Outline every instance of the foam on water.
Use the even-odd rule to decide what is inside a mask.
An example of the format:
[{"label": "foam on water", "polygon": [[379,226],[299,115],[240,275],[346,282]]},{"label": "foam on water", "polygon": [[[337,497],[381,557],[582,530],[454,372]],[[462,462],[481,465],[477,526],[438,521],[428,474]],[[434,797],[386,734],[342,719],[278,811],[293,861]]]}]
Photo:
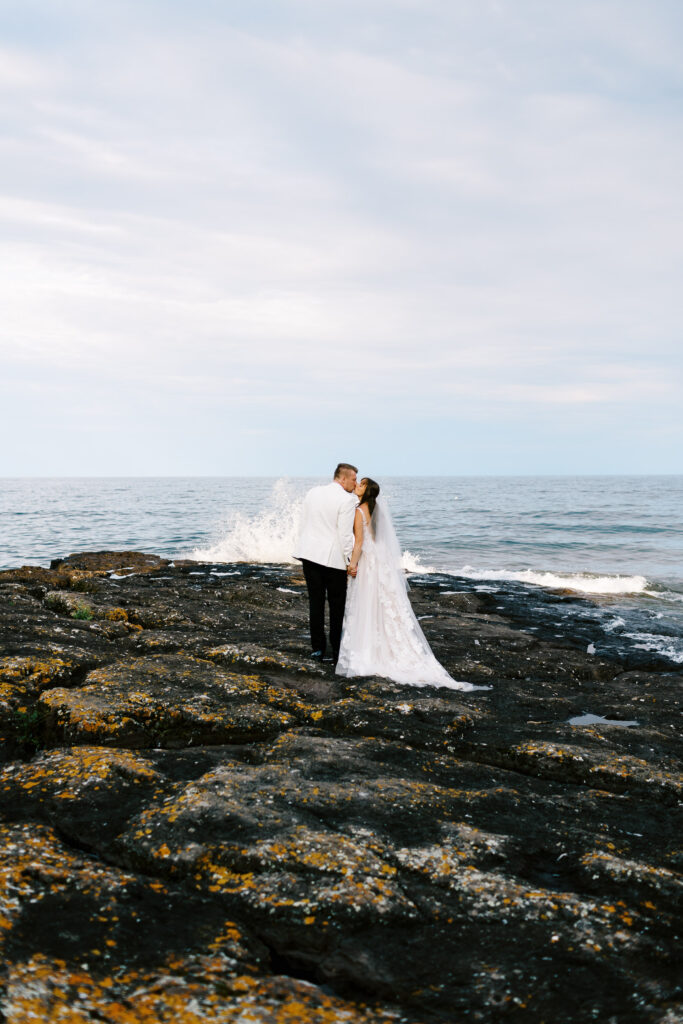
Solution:
[{"label": "foam on water", "polygon": [[505,580],[537,585],[549,589],[561,589],[596,595],[633,595],[645,593],[649,582],[643,575],[603,575],[587,573],[567,573],[532,570],[512,570],[478,569],[467,565],[456,571],[458,575],[471,579],[486,580]]},{"label": "foam on water", "polygon": [[613,619],[602,624],[603,631],[607,633],[611,633],[626,626],[626,621],[620,616],[618,616]]},{"label": "foam on water", "polygon": [[267,507],[253,516],[236,512],[227,521],[224,535],[209,547],[193,549],[191,557],[197,561],[275,563],[293,563],[295,547],[297,542],[302,499],[301,494],[293,493],[286,480],[280,480],[275,484],[270,502]]},{"label": "foam on water", "polygon": [[432,574],[438,571],[435,567],[422,564],[420,557],[412,554],[409,550],[404,550],[402,557],[402,567],[406,572],[414,574]]},{"label": "foam on water", "polygon": [[630,632],[623,635],[638,642],[633,645],[637,649],[658,654],[667,658],[675,664],[683,664],[683,643],[679,640],[670,636],[640,632]]},{"label": "foam on water", "polygon": [[683,603],[683,593],[666,589],[661,587],[657,589],[647,589],[643,592],[646,596],[660,599],[664,599],[671,602]]}]

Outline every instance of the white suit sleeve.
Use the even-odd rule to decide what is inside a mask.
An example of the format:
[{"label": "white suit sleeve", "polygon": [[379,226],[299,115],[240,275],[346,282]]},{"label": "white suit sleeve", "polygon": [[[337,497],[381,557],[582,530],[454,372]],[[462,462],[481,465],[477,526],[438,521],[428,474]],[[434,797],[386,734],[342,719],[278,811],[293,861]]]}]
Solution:
[{"label": "white suit sleeve", "polygon": [[344,555],[344,559],[347,565],[350,559],[354,544],[353,527],[356,504],[355,498],[343,503],[338,513],[337,522],[337,530],[340,545]]}]

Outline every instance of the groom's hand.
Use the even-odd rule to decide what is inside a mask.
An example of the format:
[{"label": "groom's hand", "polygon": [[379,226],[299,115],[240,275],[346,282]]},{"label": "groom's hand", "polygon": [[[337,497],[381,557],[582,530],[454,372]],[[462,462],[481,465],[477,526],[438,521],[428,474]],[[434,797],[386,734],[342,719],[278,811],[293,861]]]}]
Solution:
[{"label": "groom's hand", "polygon": [[347,567],[347,574],[352,577],[356,577],[358,571],[357,566],[353,566],[349,564]]}]

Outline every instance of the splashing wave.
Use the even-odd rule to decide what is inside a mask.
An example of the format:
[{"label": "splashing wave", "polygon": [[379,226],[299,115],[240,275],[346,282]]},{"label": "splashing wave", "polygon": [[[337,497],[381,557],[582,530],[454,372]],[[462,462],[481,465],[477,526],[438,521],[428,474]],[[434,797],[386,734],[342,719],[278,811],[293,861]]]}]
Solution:
[{"label": "splashing wave", "polygon": [[195,548],[190,557],[199,561],[226,562],[295,563],[293,554],[297,542],[302,495],[293,492],[286,480],[279,480],[275,485],[270,503],[267,507],[252,517],[241,513],[234,513],[227,521],[224,535],[212,545],[202,548]]}]

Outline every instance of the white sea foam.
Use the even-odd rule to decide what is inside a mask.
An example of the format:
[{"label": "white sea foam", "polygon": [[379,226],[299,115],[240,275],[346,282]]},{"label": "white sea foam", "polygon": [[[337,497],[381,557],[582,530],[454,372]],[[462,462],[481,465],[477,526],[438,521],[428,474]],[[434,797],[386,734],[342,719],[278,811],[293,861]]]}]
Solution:
[{"label": "white sea foam", "polygon": [[623,634],[627,637],[640,642],[634,644],[634,648],[650,652],[656,653],[665,657],[677,664],[683,664],[683,650],[679,641],[677,645],[675,639],[669,636],[639,632]]},{"label": "white sea foam", "polygon": [[293,563],[297,540],[302,498],[300,494],[292,492],[286,481],[281,480],[276,483],[269,506],[252,517],[236,512],[227,522],[224,536],[210,547],[194,549],[191,558],[201,561],[224,562]]},{"label": "white sea foam", "polygon": [[651,590],[647,589],[643,593],[647,596],[660,599],[666,599],[667,601],[683,603],[683,593],[679,591],[663,590]]},{"label": "white sea foam", "polygon": [[637,594],[645,592],[648,582],[644,576],[601,575],[586,573],[567,573],[531,570],[498,570],[478,569],[465,565],[462,569],[456,570],[457,574],[467,578],[485,580],[505,580],[538,585],[550,589],[565,589],[585,593],[599,595],[622,594]]},{"label": "white sea foam", "polygon": [[422,564],[420,557],[412,554],[409,550],[404,550],[402,558],[402,567],[406,572],[416,574],[430,574],[439,571],[432,566]]},{"label": "white sea foam", "polygon": [[[403,567],[405,571],[417,574],[431,574],[441,572],[446,572],[469,579],[487,581],[512,581],[536,585],[549,589],[565,589],[587,594],[604,595],[625,595],[644,594],[654,597],[668,597],[683,601],[683,594],[648,590],[648,580],[643,575],[614,575],[586,573],[569,573],[536,570],[480,569],[467,565],[460,568],[440,568],[422,563],[419,557],[406,550],[403,555]],[[499,588],[482,585],[475,589],[496,592]]]}]

